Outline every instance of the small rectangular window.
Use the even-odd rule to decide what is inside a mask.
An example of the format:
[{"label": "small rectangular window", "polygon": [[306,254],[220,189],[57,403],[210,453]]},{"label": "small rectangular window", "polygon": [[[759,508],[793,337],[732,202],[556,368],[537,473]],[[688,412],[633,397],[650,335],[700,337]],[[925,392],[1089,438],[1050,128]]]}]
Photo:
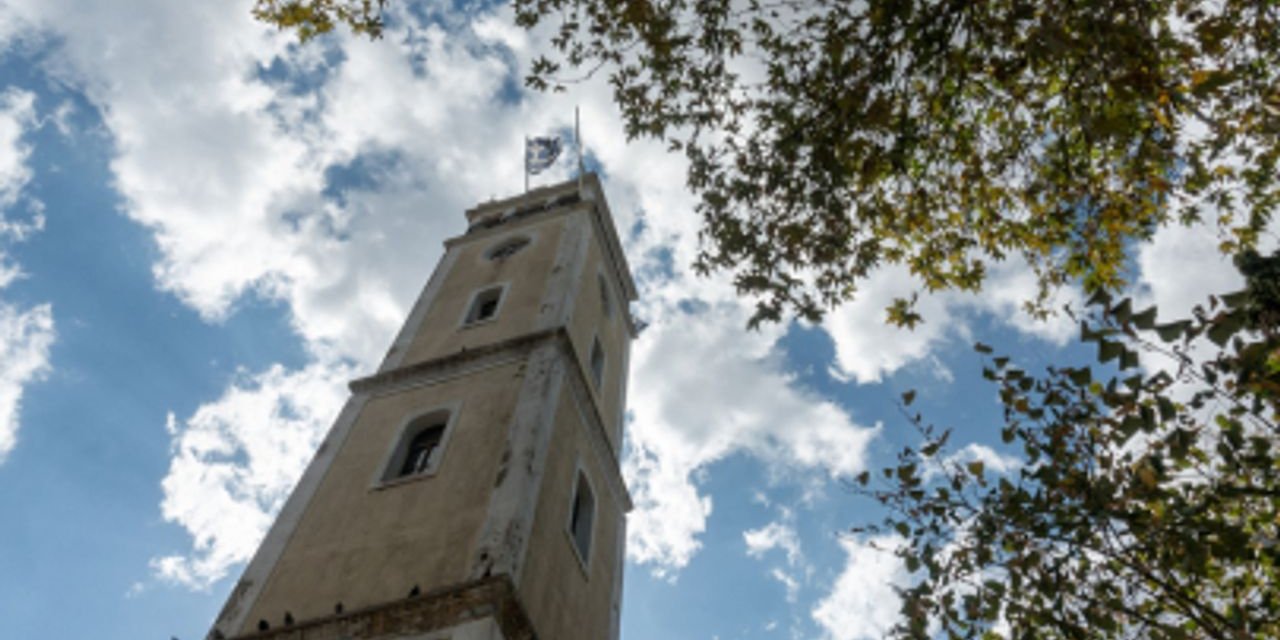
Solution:
[{"label": "small rectangular window", "polygon": [[589,561],[593,530],[595,503],[594,495],[584,473],[579,471],[575,490],[569,527],[570,536],[580,558],[585,565],[589,565]]},{"label": "small rectangular window", "polygon": [[464,324],[468,325],[482,322],[493,319],[497,314],[503,291],[503,287],[497,286],[485,290],[475,295],[466,317]]},{"label": "small rectangular window", "polygon": [[604,366],[604,352],[597,337],[593,342],[590,358],[590,367],[593,384],[598,388],[601,386],[603,380]]},{"label": "small rectangular window", "polygon": [[607,282],[602,274],[597,274],[599,290],[599,295],[603,314],[605,318],[612,318],[612,303]]}]

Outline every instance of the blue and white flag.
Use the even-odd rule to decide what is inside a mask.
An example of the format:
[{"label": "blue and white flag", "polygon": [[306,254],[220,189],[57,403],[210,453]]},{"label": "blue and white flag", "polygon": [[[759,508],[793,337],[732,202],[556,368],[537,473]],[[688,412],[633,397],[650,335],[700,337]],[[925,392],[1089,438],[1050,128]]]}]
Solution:
[{"label": "blue and white flag", "polygon": [[526,139],[526,171],[530,174],[538,174],[553,165],[561,150],[561,140],[557,137],[535,137]]}]

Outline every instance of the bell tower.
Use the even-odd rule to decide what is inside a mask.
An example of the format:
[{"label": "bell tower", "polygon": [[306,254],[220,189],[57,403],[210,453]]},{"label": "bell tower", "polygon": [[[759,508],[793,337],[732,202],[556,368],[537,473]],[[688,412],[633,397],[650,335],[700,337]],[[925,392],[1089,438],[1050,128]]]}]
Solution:
[{"label": "bell tower", "polygon": [[350,382],[351,396],[228,599],[208,638],[483,640],[594,640],[618,638],[626,514],[632,506],[619,470],[629,346],[637,330],[628,310],[637,293],[597,176],[589,174],[577,180],[478,205],[467,212],[468,231],[452,239],[376,374]]}]

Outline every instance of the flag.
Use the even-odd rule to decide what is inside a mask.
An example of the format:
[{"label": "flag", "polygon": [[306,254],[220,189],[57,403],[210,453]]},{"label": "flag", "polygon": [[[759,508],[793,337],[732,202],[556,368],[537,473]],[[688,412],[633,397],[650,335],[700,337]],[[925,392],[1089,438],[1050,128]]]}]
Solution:
[{"label": "flag", "polygon": [[551,167],[561,151],[561,140],[557,137],[537,137],[526,139],[526,173],[535,175]]}]

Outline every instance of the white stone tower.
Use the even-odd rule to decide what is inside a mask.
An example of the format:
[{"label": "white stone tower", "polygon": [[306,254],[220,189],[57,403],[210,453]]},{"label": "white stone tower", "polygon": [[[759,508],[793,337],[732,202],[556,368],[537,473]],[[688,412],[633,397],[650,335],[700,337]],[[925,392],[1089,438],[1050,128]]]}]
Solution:
[{"label": "white stone tower", "polygon": [[351,396],[214,623],[209,638],[485,640],[597,640],[618,638],[626,514],[632,505],[619,471],[629,346],[636,329],[628,309],[637,294],[598,178],[589,176],[468,210],[469,231],[445,242],[445,252],[377,373],[350,383]]}]

